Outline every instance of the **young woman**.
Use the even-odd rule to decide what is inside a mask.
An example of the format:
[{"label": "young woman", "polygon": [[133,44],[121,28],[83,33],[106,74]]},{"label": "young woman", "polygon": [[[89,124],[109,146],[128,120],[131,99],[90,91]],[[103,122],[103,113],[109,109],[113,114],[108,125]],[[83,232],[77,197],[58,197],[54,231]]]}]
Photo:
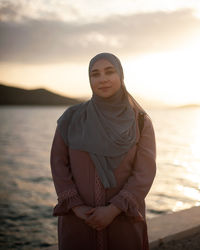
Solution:
[{"label": "young woman", "polygon": [[[149,117],[125,88],[123,71],[120,61],[115,55],[108,53],[101,53],[92,58],[89,65],[89,78],[93,95],[89,101],[68,108],[58,120],[51,152],[51,167],[53,179],[58,198],[58,203],[54,209],[53,215],[58,217],[58,236],[59,250],[149,250],[146,224],[145,219],[145,204],[144,200],[152,184],[156,171],[155,154],[155,139],[153,127]],[[140,118],[143,113],[143,120]]]}]

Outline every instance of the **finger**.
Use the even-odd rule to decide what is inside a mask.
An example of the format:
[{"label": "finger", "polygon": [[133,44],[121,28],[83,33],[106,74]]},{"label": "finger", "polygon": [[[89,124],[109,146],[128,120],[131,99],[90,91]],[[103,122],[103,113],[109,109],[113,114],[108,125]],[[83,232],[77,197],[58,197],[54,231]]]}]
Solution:
[{"label": "finger", "polygon": [[99,231],[103,230],[105,228],[101,226],[100,227],[96,227],[96,230]]},{"label": "finger", "polygon": [[89,223],[95,224],[96,222],[96,217],[93,213],[91,216],[87,217],[86,221]]},{"label": "finger", "polygon": [[98,229],[98,225],[93,224],[89,224],[87,225],[91,227],[91,228],[96,230],[97,227]]},{"label": "finger", "polygon": [[96,222],[89,222],[85,221],[87,225],[92,226],[90,227],[99,226]]},{"label": "finger", "polygon": [[91,208],[90,210],[85,212],[86,216],[87,215],[91,214],[95,212],[95,208]]},{"label": "finger", "polygon": [[85,223],[88,225],[93,228],[100,227],[101,225],[95,221],[89,221],[85,220]]},{"label": "finger", "polygon": [[87,224],[91,226],[98,224],[94,221],[86,219],[85,222]]}]

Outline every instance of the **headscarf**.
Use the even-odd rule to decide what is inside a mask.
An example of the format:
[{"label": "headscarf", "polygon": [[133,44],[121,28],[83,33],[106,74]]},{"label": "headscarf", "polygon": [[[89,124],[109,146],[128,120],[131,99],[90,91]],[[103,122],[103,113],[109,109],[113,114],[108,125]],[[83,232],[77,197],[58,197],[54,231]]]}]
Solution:
[{"label": "headscarf", "polygon": [[119,166],[124,156],[135,143],[136,141],[136,127],[135,112],[131,106],[125,86],[123,82],[124,77],[123,73],[123,69],[119,60],[115,55],[108,53],[101,53],[92,58],[89,65],[89,75],[95,62],[101,59],[106,59],[113,65],[119,75],[121,82],[121,87],[115,94],[110,97],[105,98],[97,96],[94,92],[91,99],[85,103],[70,107],[64,113],[58,120],[58,126],[66,144],[71,148],[88,152],[93,162],[102,183],[105,188],[116,187],[116,182],[113,170]]}]

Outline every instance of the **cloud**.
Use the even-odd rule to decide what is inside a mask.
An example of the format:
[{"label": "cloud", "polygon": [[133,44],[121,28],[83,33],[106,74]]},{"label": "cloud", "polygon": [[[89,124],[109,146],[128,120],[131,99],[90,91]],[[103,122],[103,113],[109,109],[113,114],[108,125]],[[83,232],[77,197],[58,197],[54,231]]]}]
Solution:
[{"label": "cloud", "polygon": [[17,5],[16,3],[13,3],[5,1],[1,1],[0,4],[0,18],[1,22],[3,20],[14,20],[18,19],[20,15],[19,14],[21,11],[22,7],[20,3],[18,1]]},{"label": "cloud", "polygon": [[65,20],[70,21],[75,20],[81,16],[80,10],[71,3],[67,3],[62,1],[63,0],[48,0],[48,5],[46,1],[47,0],[30,1],[32,0],[0,0],[0,20],[3,21],[23,21],[23,19],[41,19],[45,20],[49,19],[52,20]]},{"label": "cloud", "polygon": [[[0,21],[0,62],[28,63],[32,64],[49,63],[78,62],[86,60],[95,54],[101,51],[110,51],[122,55],[128,55],[132,56],[146,53],[164,51],[176,48],[189,41],[190,37],[193,37],[200,29],[200,20],[195,17],[190,9],[168,12],[141,13],[124,16],[114,15],[100,21],[95,21],[88,23],[83,23],[64,21],[49,17],[42,19],[41,17],[37,19],[25,18],[19,21],[5,19]],[[14,15],[11,10],[3,8],[4,13]]]}]

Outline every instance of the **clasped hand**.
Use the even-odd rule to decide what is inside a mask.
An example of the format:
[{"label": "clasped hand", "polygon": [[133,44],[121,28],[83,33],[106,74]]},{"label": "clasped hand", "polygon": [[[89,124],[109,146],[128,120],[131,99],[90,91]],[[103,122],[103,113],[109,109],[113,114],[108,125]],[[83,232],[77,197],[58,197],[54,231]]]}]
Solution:
[{"label": "clasped hand", "polygon": [[88,206],[86,206],[84,205],[73,208],[73,210],[76,216],[84,220],[86,224],[95,229],[99,231],[102,230],[108,226],[113,220],[121,211],[120,209],[116,207],[112,204],[108,205],[110,206],[101,206],[93,208]]}]

